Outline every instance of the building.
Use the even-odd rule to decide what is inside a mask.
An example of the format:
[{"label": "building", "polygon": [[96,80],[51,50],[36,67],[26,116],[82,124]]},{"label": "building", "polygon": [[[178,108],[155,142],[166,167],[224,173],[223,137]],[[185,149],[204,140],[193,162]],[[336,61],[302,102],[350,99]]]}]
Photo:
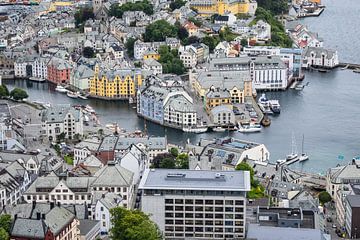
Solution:
[{"label": "building", "polygon": [[74,87],[79,90],[84,91],[88,91],[90,88],[90,80],[94,75],[94,71],[88,67],[84,65],[79,65],[79,66],[73,69],[72,69],[70,77],[70,85]]},{"label": "building", "polygon": [[146,71],[147,70],[151,71],[154,75],[162,74],[163,72],[162,64],[160,64],[157,60],[153,59],[146,59],[145,61],[144,59],[143,67]]},{"label": "building", "polygon": [[160,58],[160,54],[157,52],[153,50],[149,50],[145,52],[143,56],[143,60],[153,59],[155,60],[159,60]]},{"label": "building", "polygon": [[74,166],[75,166],[80,163],[83,163],[85,159],[89,156],[93,154],[95,154],[98,149],[100,144],[100,140],[96,138],[92,138],[94,139],[86,139],[82,141],[74,146]]},{"label": "building", "polygon": [[100,221],[85,219],[80,219],[79,222],[78,228],[80,233],[79,236],[80,236],[79,240],[96,240],[98,237],[100,233],[100,229],[101,223]]},{"label": "building", "polygon": [[231,13],[235,15],[240,13],[245,14],[249,14],[253,12],[256,12],[251,8],[255,7],[251,5],[249,0],[222,0],[218,1],[212,0],[203,1],[197,0],[194,0],[190,1],[190,7],[196,9],[197,12],[202,16],[210,16],[215,14],[222,15],[226,14],[227,13]]},{"label": "building", "polygon": [[358,195],[348,195],[347,197],[346,195],[345,206],[346,210],[345,221],[345,225],[346,231],[349,237],[357,239],[360,235],[360,220],[358,216],[359,216],[360,212],[360,196]]},{"label": "building", "polygon": [[45,109],[42,113],[42,134],[46,136],[51,141],[59,139],[59,137],[66,139],[74,139],[78,136],[83,136],[83,116],[81,111],[74,108],[69,105],[58,105]]},{"label": "building", "polygon": [[14,73],[15,77],[20,78],[32,78],[44,80],[47,79],[47,66],[50,60],[50,58],[30,55],[31,56],[25,56],[17,59],[14,63]]},{"label": "building", "polygon": [[232,109],[232,106],[221,105],[211,109],[209,113],[211,121],[216,125],[221,126],[230,126],[228,125],[236,126],[236,124],[235,115]]},{"label": "building", "polygon": [[71,64],[65,60],[59,58],[53,57],[49,62],[47,66],[47,80],[55,84],[68,83],[69,83],[70,79],[70,76],[72,68],[73,68]]},{"label": "building", "polygon": [[209,69],[212,71],[224,72],[229,71],[235,71],[240,72],[244,71],[249,72],[252,80],[253,87],[257,90],[284,90],[288,86],[289,82],[288,70],[286,66],[279,56],[258,56],[256,57],[249,57],[227,58],[215,58],[210,61],[210,65]]},{"label": "building", "polygon": [[303,67],[306,68],[316,67],[323,68],[333,68],[339,65],[339,61],[337,51],[335,51],[323,48],[317,47],[308,47],[304,52],[303,63]]},{"label": "building", "polygon": [[199,33],[199,27],[194,24],[193,22],[189,21],[187,21],[183,26],[187,31],[189,35],[189,37],[193,36],[197,36]]},{"label": "building", "polygon": [[180,59],[183,63],[185,68],[192,68],[196,66],[197,64],[197,58],[196,53],[192,47],[191,48],[191,44],[190,47],[186,46],[181,46],[179,49],[179,57]]},{"label": "building", "polygon": [[159,86],[155,84],[151,84],[142,90],[138,92],[137,103],[137,111],[138,115],[159,124],[173,127],[181,129],[187,127],[196,125],[196,111],[193,105],[193,100],[183,87],[169,87]]},{"label": "building", "polygon": [[98,65],[95,68],[94,76],[90,79],[90,96],[97,98],[108,99],[112,99],[135,100],[137,91],[142,84],[144,75],[143,71],[139,69],[124,69],[120,70],[114,69],[106,69],[104,68],[100,69]]},{"label": "building", "polygon": [[197,170],[215,170],[219,171],[224,170],[234,170],[237,165],[243,161],[252,160],[258,165],[264,165],[269,161],[270,153],[265,145],[238,139],[230,138],[225,138],[223,139],[219,139],[211,140],[201,139],[199,143],[195,144],[187,144],[186,149],[189,154],[189,168]]},{"label": "building", "polygon": [[232,104],[231,106],[232,101],[231,96],[229,91],[225,89],[224,90],[217,88],[216,89],[212,88],[206,93],[204,100],[204,102],[205,108],[208,113],[214,108],[218,106],[226,105],[232,108]]},{"label": "building", "polygon": [[14,222],[11,229],[10,238],[15,240],[34,239],[40,239],[53,240],[57,239],[61,240],[72,239],[77,239],[79,231],[78,227],[79,225],[79,220],[75,216],[75,215],[65,208],[56,206],[52,208],[49,212],[41,214],[40,212],[37,213],[35,218],[19,218],[15,217]]},{"label": "building", "polygon": [[146,169],[138,189],[142,190],[141,206],[141,210],[147,214],[150,214],[150,218],[158,225],[159,229],[163,232],[166,239],[187,239],[191,238],[222,239],[228,238],[233,239],[245,237],[246,215],[246,192],[250,190],[250,175],[248,171],[223,171],[225,172],[164,169]]}]

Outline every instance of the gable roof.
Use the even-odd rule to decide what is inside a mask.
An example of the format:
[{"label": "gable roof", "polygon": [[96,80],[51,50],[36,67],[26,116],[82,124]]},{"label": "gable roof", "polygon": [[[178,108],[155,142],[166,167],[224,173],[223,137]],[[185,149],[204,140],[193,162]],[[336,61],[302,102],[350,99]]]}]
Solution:
[{"label": "gable roof", "polygon": [[96,179],[93,183],[92,185],[95,186],[126,186],[126,187],[131,185],[133,181],[133,175],[135,174],[117,164],[112,163],[108,163],[108,165],[99,170],[95,175]]}]

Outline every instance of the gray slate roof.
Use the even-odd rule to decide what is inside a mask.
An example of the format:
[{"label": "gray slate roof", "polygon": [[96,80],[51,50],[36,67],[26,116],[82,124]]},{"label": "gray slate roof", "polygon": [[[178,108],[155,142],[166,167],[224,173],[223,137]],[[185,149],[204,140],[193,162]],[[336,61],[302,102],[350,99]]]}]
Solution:
[{"label": "gray slate roof", "polygon": [[106,166],[105,166],[95,173],[96,180],[92,183],[92,186],[101,186],[122,187],[126,187],[131,185],[133,181],[133,176],[134,174],[130,171],[124,168],[119,165],[111,163],[110,163]]},{"label": "gray slate roof", "polygon": [[67,104],[63,104],[65,105],[57,105],[49,108],[43,111],[42,116],[42,122],[51,123],[62,123],[68,113],[72,114],[75,119],[75,121],[79,121],[80,119],[80,110],[77,110],[73,108],[69,105]]}]

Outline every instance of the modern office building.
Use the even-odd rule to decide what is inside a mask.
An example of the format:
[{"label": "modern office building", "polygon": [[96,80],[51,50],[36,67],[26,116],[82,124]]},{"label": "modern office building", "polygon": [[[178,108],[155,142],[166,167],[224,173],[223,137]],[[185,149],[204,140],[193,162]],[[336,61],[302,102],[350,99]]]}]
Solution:
[{"label": "modern office building", "polygon": [[345,219],[345,225],[347,233],[350,238],[356,238],[360,237],[360,220],[359,216],[360,212],[360,196],[358,195],[349,195],[347,196],[346,197],[345,204],[346,208]]},{"label": "modern office building", "polygon": [[246,192],[250,190],[250,173],[247,171],[206,171],[163,169],[146,169],[139,186],[142,191],[141,210],[150,215],[150,217],[159,227],[164,234],[165,239],[188,239],[192,238],[207,239],[240,239],[245,237],[246,201]]}]

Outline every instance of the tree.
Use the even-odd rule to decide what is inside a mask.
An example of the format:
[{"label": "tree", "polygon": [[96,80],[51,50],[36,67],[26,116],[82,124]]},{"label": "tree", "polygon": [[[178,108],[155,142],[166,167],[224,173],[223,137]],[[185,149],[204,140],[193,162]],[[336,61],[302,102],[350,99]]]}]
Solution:
[{"label": "tree", "polygon": [[5,87],[7,86],[3,84],[1,85],[0,86],[0,97],[2,98],[7,97],[9,96],[9,92],[7,87]]},{"label": "tree", "polygon": [[128,56],[132,58],[134,57],[134,45],[137,40],[138,39],[133,38],[129,38],[125,44],[125,45],[127,52]]},{"label": "tree", "polygon": [[144,1],[139,1],[132,3],[133,2],[128,2],[124,4],[120,5],[117,3],[112,4],[110,7],[110,16],[113,16],[118,18],[122,18],[124,12],[129,11],[142,11],[146,14],[148,15],[152,15],[154,13],[153,6],[151,3],[146,0],[142,0]]},{"label": "tree", "polygon": [[176,167],[180,169],[189,169],[189,159],[188,154],[184,153],[179,154],[176,158]]},{"label": "tree", "polygon": [[328,192],[324,191],[323,191],[321,192],[320,192],[318,197],[321,204],[324,204],[331,201],[331,196]]},{"label": "tree", "polygon": [[88,20],[89,19],[94,19],[94,16],[93,9],[89,7],[83,7],[85,8],[81,8],[75,13],[74,18],[75,16],[75,25],[78,27]]},{"label": "tree", "polygon": [[177,157],[179,153],[178,149],[174,147],[173,146],[170,150],[170,153],[173,155],[171,156]]},{"label": "tree", "polygon": [[221,40],[217,37],[209,36],[204,36],[206,37],[202,38],[201,42],[208,46],[209,47],[209,51],[212,52],[220,41]]},{"label": "tree", "polygon": [[172,169],[176,168],[175,167],[175,162],[173,158],[163,158],[160,163],[159,168]]},{"label": "tree", "polygon": [[182,0],[174,0],[176,1],[172,1],[170,4],[170,8],[173,12],[175,9],[178,9],[185,5],[186,2]]},{"label": "tree", "polygon": [[183,26],[179,25],[177,31],[177,35],[180,40],[183,41],[188,38],[189,34],[188,32]]},{"label": "tree", "polygon": [[7,214],[2,214],[4,215],[0,215],[0,227],[4,229],[5,231],[9,233],[11,229],[12,220],[11,219],[11,215]]},{"label": "tree", "polygon": [[289,8],[288,7],[288,1],[286,0],[258,0],[257,3],[258,3],[258,7],[260,7],[270,11],[271,13],[275,15],[282,14],[288,12]]},{"label": "tree", "polygon": [[111,216],[112,230],[111,228],[110,233],[111,239],[124,240],[136,240],[141,239],[152,240],[156,240],[161,239],[161,234],[156,224],[150,220],[149,216],[142,212],[138,210],[128,210],[122,207],[117,207],[110,210]]},{"label": "tree", "polygon": [[159,51],[160,57],[159,61],[162,65],[164,74],[165,73],[173,73],[179,75],[180,75],[184,74],[185,70],[185,68],[182,61],[179,59],[178,54],[176,49],[175,49],[171,51],[169,47],[165,45],[162,46],[160,46]]},{"label": "tree", "polygon": [[84,47],[83,50],[83,56],[86,58],[93,58],[95,57],[95,53],[93,48],[91,47]]},{"label": "tree", "polygon": [[202,22],[199,20],[193,17],[189,17],[188,20],[189,21],[193,22],[197,27],[201,27],[202,26]]},{"label": "tree", "polygon": [[196,36],[190,36],[187,40],[187,44],[190,45],[188,44],[192,44],[200,42],[200,39]]},{"label": "tree", "polygon": [[146,27],[145,32],[143,37],[146,42],[161,41],[165,41],[166,37],[176,37],[177,35],[177,28],[173,25],[172,25],[165,20],[158,20],[150,24]]},{"label": "tree", "polygon": [[59,140],[57,141],[61,141],[60,142],[65,140],[66,134],[67,133],[63,132],[59,134],[57,138]]},{"label": "tree", "polygon": [[236,170],[249,171],[250,173],[250,178],[252,185],[254,181],[254,171],[252,167],[247,163],[243,161],[244,162],[239,163],[236,167]]},{"label": "tree", "polygon": [[240,45],[244,47],[248,45],[248,40],[244,38],[242,40],[241,38],[241,43],[239,44],[242,44]]},{"label": "tree", "polygon": [[28,95],[26,91],[20,88],[15,88],[10,92],[10,96],[15,100],[22,100],[29,97],[28,96]]},{"label": "tree", "polygon": [[0,227],[0,240],[9,240],[10,238],[9,233],[2,227]]},{"label": "tree", "polygon": [[248,192],[247,197],[252,199],[261,198],[265,196],[265,188],[260,184],[258,180],[254,179],[254,169],[247,163],[243,161],[235,167],[236,170],[249,171],[250,173],[251,190]]}]

